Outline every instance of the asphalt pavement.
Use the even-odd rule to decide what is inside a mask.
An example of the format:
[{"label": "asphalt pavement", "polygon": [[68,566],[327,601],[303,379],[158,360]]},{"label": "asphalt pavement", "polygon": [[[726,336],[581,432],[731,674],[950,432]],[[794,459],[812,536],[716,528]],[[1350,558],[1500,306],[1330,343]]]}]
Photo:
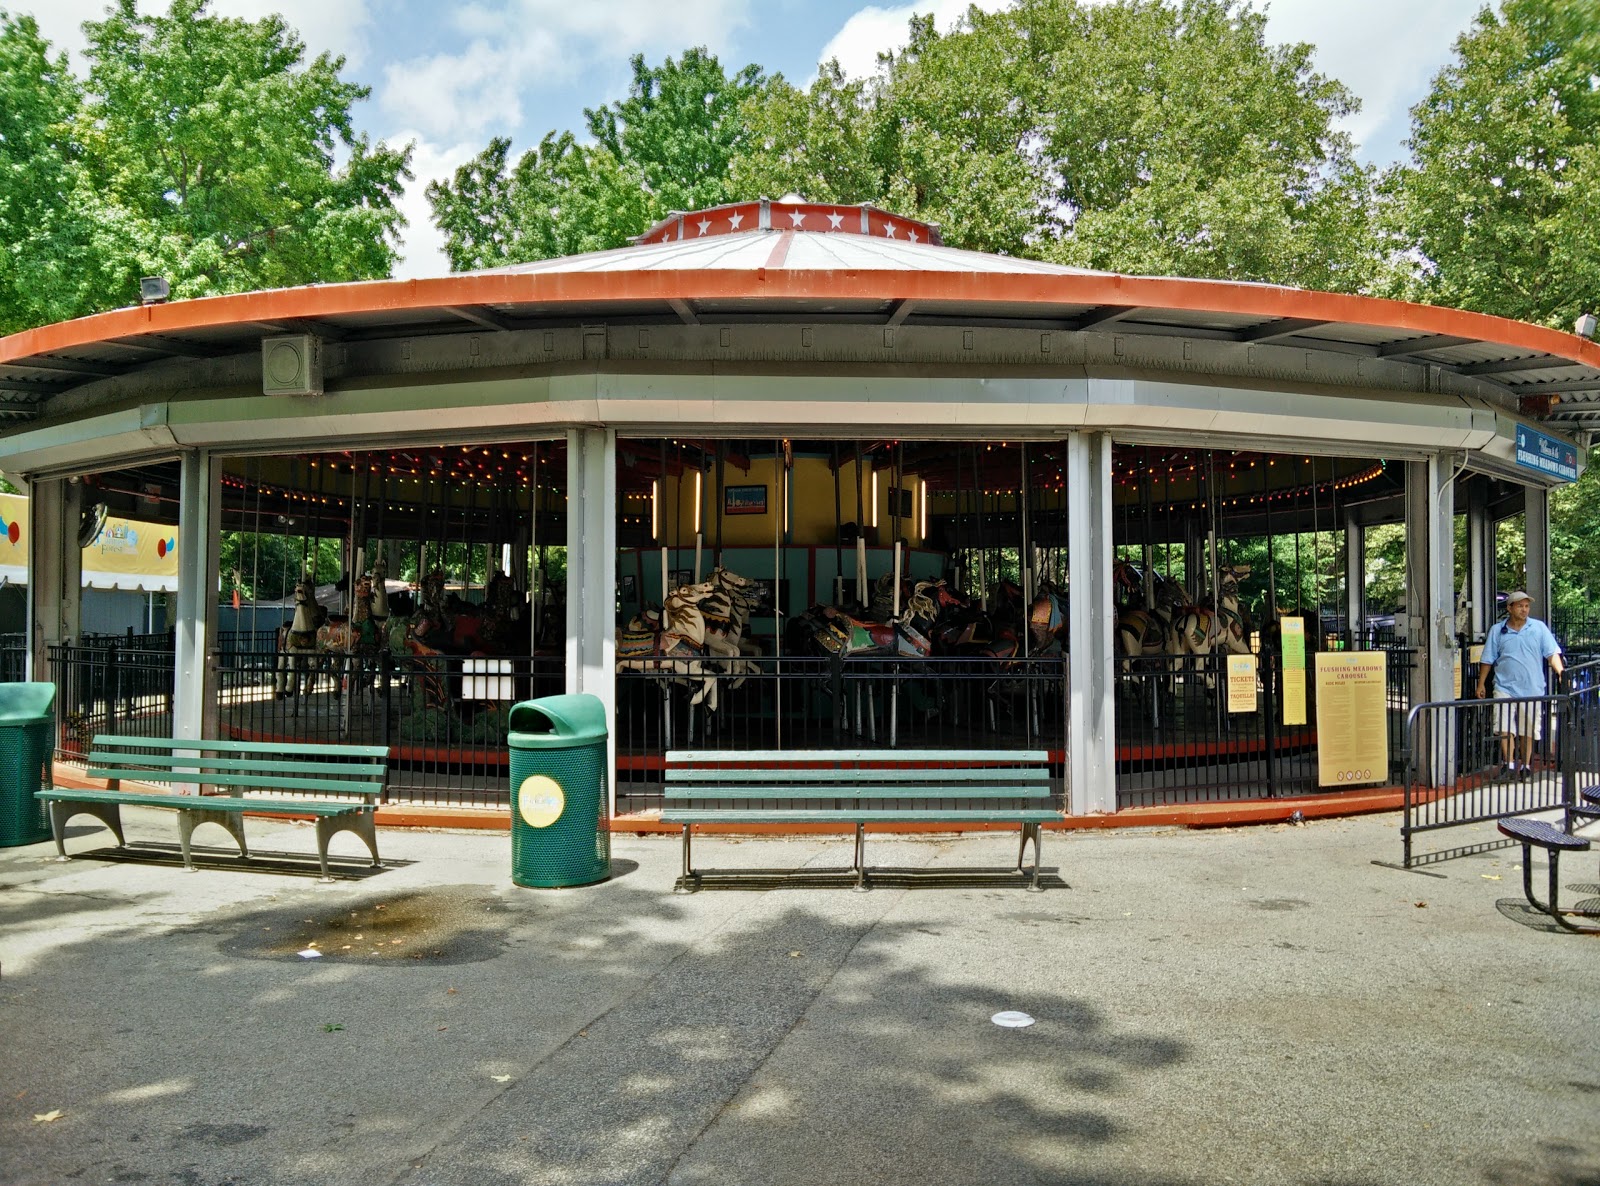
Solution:
[{"label": "asphalt pavement", "polygon": [[[1396,815],[1235,829],[1102,831],[1046,835],[1047,892],[1031,895],[1001,872],[1017,855],[1014,835],[869,839],[869,858],[908,871],[867,891],[753,875],[690,895],[672,894],[680,847],[669,837],[615,837],[615,877],[599,886],[555,891],[514,887],[505,833],[382,831],[385,868],[325,885],[316,880],[310,827],[249,820],[255,860],[244,870],[219,846],[190,874],[178,864],[169,814],[127,812],[139,859],[116,855],[97,826],[74,827],[64,865],[49,844],[0,850],[0,1183],[387,1184],[410,1186],[998,1183],[1171,1186],[1229,1182],[1337,1186],[1391,1183],[1564,1186],[1600,1183],[1600,940],[1562,934],[1522,905],[1518,849],[1494,848],[1410,873],[1372,863],[1399,859]],[[815,871],[849,864],[849,838],[697,839],[696,863],[711,869]],[[1593,853],[1563,870],[1570,901],[1600,898]],[[990,1020],[1003,1010],[1029,1014],[1034,1024],[1008,1029]],[[344,835],[333,849],[353,858],[360,842]],[[1492,843],[1489,825],[1458,838]]]}]

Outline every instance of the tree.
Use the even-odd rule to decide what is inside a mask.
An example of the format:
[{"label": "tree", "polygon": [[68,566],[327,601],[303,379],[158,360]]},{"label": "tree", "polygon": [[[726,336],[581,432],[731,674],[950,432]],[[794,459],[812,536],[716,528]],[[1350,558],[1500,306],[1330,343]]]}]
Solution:
[{"label": "tree", "polygon": [[89,304],[94,271],[89,256],[92,233],[85,206],[88,191],[73,130],[81,102],[81,91],[62,54],[53,58],[32,17],[13,18],[0,11],[0,335],[78,314]]},{"label": "tree", "polygon": [[995,15],[972,9],[953,33],[940,35],[930,18],[915,18],[906,50],[883,59],[875,79],[855,85],[828,68],[804,95],[777,79],[745,107],[752,133],[732,172],[747,188],[882,204],[937,223],[949,243],[1106,269],[1272,281],[1350,291],[1367,284],[1379,259],[1370,225],[1371,178],[1334,122],[1357,107],[1346,88],[1313,72],[1310,45],[1269,46],[1263,16],[1230,0],[1124,0],[1099,7],[1075,0],[1025,0]]},{"label": "tree", "polygon": [[1593,81],[1600,72],[1600,0],[1505,0],[1498,12],[1485,8],[1455,44],[1455,60],[1435,77],[1429,95],[1412,110],[1411,160],[1385,176],[1386,220],[1398,252],[1394,291],[1412,298],[1563,327],[1600,302],[1600,94]]},{"label": "tree", "polygon": [[306,65],[303,42],[277,16],[253,22],[212,16],[205,0],[174,0],[167,16],[142,16],[132,0],[121,0],[103,21],[87,23],[88,92],[80,125],[88,172],[110,209],[99,221],[101,234],[116,237],[123,278],[120,297],[131,300],[138,274],[164,275],[178,296],[195,296],[321,281],[332,282],[387,276],[395,261],[403,218],[395,205],[409,173],[409,150],[372,144],[354,129],[350,109],[370,91],[338,77],[345,61],[323,54]]},{"label": "tree", "polygon": [[552,132],[508,169],[510,142],[499,137],[448,181],[431,183],[426,191],[454,270],[480,268],[619,246],[671,211],[716,205],[729,200],[729,162],[742,142],[741,104],[764,84],[760,67],[748,66],[730,76],[705,49],[692,49],[651,68],[639,54],[632,58],[633,78],[627,98],[584,113],[592,143],[580,143],[571,132]]}]

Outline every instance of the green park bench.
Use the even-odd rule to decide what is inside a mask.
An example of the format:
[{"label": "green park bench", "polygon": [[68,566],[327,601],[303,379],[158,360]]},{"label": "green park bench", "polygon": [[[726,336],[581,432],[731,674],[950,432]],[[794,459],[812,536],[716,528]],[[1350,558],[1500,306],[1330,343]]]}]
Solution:
[{"label": "green park bench", "polygon": [[[663,821],[683,825],[683,872],[675,887],[682,892],[701,888],[701,875],[691,865],[691,831],[696,824],[845,823],[855,824],[854,888],[865,890],[870,877],[865,862],[864,829],[868,822],[1015,823],[1022,828],[1017,865],[1031,891],[1039,891],[1040,825],[1062,818],[1052,805],[1048,755],[1045,751],[827,750],[722,752],[683,750],[666,752]],[[1030,878],[1023,871],[1023,861],[1031,838],[1035,854]]]},{"label": "green park bench", "polygon": [[[236,839],[242,859],[249,860],[242,819],[245,814],[315,819],[322,878],[329,880],[328,841],[340,831],[353,831],[370,849],[373,866],[380,865],[373,814],[386,781],[387,749],[381,746],[176,739],[96,735],[87,758],[87,776],[107,780],[108,790],[51,787],[36,792],[48,805],[53,835],[61,860],[68,860],[64,844],[65,826],[72,817],[85,813],[102,821],[125,848],[119,808],[127,804],[175,811],[184,866],[192,871],[191,840],[194,828],[203,823],[216,823]],[[120,788],[123,782],[174,789],[167,791],[128,791]],[[177,793],[180,787],[195,792],[216,787],[223,793]]]}]

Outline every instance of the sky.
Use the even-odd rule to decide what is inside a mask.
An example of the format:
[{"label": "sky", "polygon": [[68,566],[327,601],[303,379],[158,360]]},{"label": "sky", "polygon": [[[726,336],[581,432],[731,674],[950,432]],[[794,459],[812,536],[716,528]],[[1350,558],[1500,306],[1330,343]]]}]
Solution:
[{"label": "sky", "polygon": [[[862,4],[856,0],[505,0],[213,0],[213,12],[254,19],[276,10],[299,32],[312,53],[328,50],[347,59],[344,77],[371,87],[372,97],[356,110],[360,126],[376,140],[414,144],[413,180],[401,205],[410,223],[397,277],[439,275],[449,270],[423,191],[428,181],[449,175],[497,134],[512,137],[514,153],[535,145],[547,130],[581,130],[583,111],[625,96],[631,55],[640,52],[653,64],[694,44],[708,47],[730,72],[752,61],[802,86],[815,76],[817,62],[836,57],[849,74],[870,74],[878,52],[903,44],[911,14],[932,12],[941,30],[952,26],[967,7],[967,0],[927,0],[902,6]],[[1420,100],[1483,0],[1274,0],[1265,7],[1272,41],[1308,41],[1317,47],[1316,69],[1343,81],[1361,100],[1363,108],[1346,122],[1363,158],[1381,166],[1403,157],[1411,106]],[[84,46],[80,24],[103,14],[107,0],[0,0],[0,8],[37,17],[43,35],[74,54]],[[982,8],[1001,8],[1005,0],[979,0]],[[146,12],[159,7],[162,0],[140,0]]]}]

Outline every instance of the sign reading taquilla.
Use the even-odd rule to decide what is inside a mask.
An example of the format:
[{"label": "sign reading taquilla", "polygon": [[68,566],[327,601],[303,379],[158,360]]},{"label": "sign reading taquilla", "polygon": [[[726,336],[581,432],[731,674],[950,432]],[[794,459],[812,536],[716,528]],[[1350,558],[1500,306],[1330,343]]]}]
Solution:
[{"label": "sign reading taquilla", "polygon": [[1516,427],[1516,450],[1515,459],[1518,465],[1567,482],[1577,481],[1577,450],[1575,445],[1560,440],[1523,425]]}]

